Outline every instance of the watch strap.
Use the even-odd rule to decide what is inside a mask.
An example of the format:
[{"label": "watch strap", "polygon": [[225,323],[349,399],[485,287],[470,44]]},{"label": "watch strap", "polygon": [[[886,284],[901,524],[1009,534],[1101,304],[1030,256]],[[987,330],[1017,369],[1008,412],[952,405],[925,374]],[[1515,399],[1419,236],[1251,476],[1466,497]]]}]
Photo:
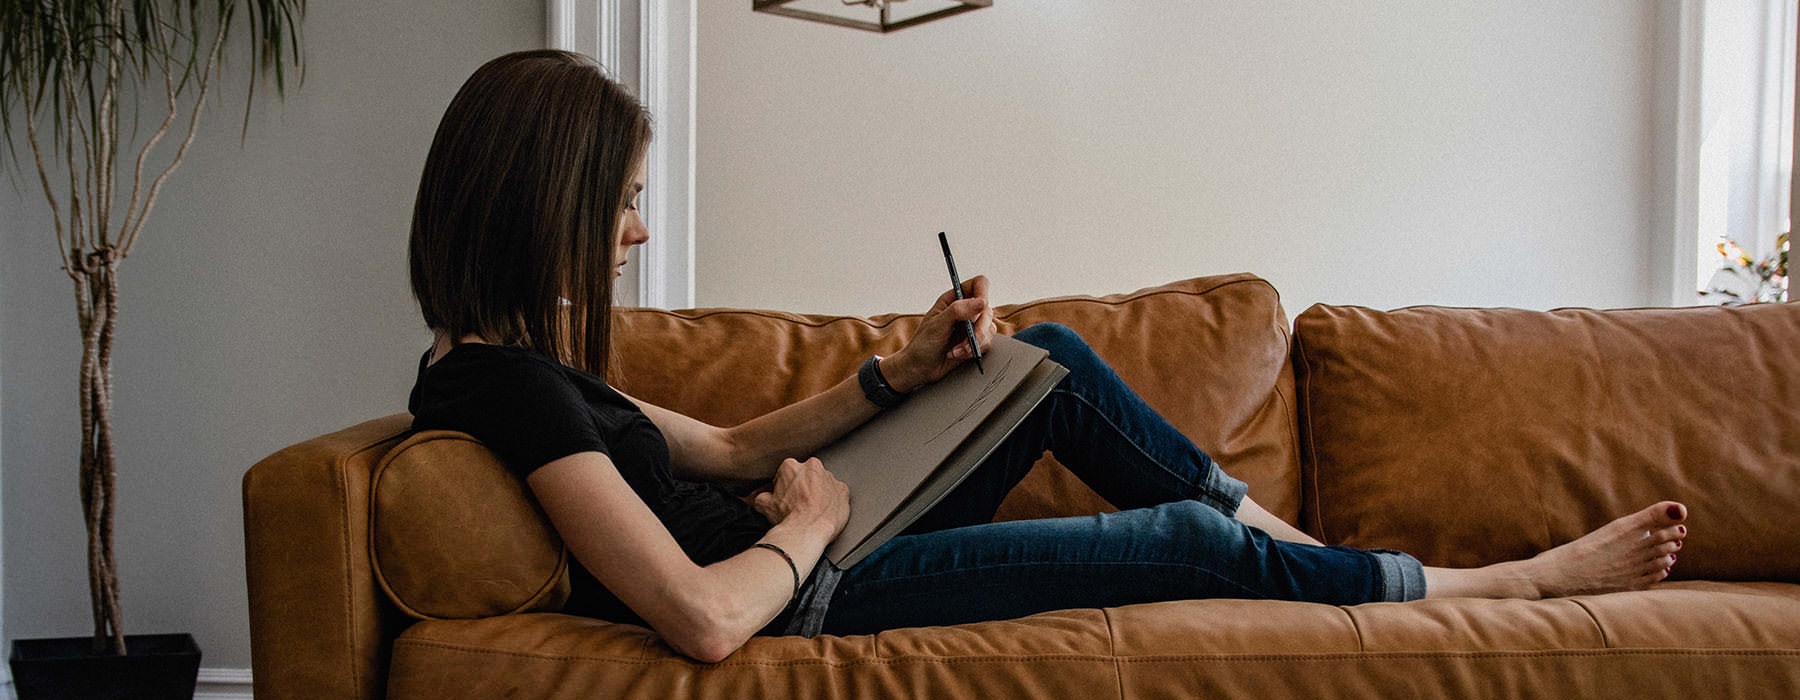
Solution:
[{"label": "watch strap", "polygon": [[882,358],[878,355],[873,355],[862,363],[858,372],[858,381],[865,396],[870,402],[883,409],[892,409],[905,401],[906,395],[895,391],[881,373],[878,364]]}]

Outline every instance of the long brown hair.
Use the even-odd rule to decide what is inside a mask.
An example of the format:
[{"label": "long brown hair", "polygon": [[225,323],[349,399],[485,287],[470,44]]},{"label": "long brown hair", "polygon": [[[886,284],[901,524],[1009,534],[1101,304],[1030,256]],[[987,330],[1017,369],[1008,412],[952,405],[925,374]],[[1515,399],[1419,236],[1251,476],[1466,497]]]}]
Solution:
[{"label": "long brown hair", "polygon": [[595,60],[572,52],[541,50],[506,54],[483,65],[464,84],[443,114],[423,170],[409,241],[410,281],[427,325],[456,341],[469,333],[493,342],[522,347],[605,377],[609,349],[614,243],[620,212],[630,199],[631,178],[652,134],[649,115],[625,87],[608,78]]}]

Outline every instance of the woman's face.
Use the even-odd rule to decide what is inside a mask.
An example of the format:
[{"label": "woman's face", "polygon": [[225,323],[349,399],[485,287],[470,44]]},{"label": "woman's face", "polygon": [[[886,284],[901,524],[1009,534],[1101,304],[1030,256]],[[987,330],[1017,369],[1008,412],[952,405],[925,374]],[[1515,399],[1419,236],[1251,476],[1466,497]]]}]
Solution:
[{"label": "woman's face", "polygon": [[634,169],[628,189],[630,193],[628,203],[618,217],[618,230],[614,239],[616,247],[614,252],[615,264],[614,276],[616,280],[622,273],[630,248],[649,241],[649,233],[643,222],[639,208],[639,200],[646,181],[646,166],[644,160],[640,160]]}]

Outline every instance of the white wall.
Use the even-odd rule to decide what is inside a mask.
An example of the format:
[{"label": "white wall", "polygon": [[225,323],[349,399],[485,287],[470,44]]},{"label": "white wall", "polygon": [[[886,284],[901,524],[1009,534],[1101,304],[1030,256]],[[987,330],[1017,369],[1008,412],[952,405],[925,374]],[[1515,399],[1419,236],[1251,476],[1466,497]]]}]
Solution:
[{"label": "white wall", "polygon": [[[198,637],[208,669],[249,666],[239,485],[242,472],[255,461],[286,444],[404,408],[415,361],[427,341],[408,291],[403,249],[419,172],[438,118],[461,82],[481,63],[503,52],[543,46],[543,6],[539,2],[313,0],[303,29],[309,60],[305,87],[255,109],[248,141],[239,147],[244,82],[237,72],[209,115],[185,165],[170,181],[137,250],[122,268],[124,300],[116,353],[116,421],[121,462],[117,536],[129,633],[188,631]],[[0,356],[3,486],[5,632],[10,638],[81,635],[90,631],[83,540],[76,485],[76,334],[69,282],[57,268],[47,212],[36,190],[0,186]]]},{"label": "white wall", "polygon": [[699,303],[840,312],[913,311],[947,282],[931,235],[949,230],[964,272],[992,275],[1002,303],[1055,294],[1122,291],[1199,274],[1252,271],[1275,282],[1291,315],[1316,301],[1388,307],[1424,303],[1537,307],[1638,305],[1653,302],[1651,217],[1656,4],[1638,0],[1506,3],[1471,0],[1162,3],[1017,0],[886,36],[750,12],[740,0],[701,0],[698,22],[697,291]]}]

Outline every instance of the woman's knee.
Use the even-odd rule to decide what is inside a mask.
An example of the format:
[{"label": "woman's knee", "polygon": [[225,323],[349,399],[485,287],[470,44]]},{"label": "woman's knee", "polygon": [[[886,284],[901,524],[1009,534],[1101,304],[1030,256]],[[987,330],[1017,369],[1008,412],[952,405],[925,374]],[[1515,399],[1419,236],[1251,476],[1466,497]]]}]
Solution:
[{"label": "woman's knee", "polygon": [[1060,323],[1045,322],[1032,325],[1020,330],[1014,334],[1013,338],[1048,351],[1051,359],[1067,367],[1073,372],[1083,365],[1099,361],[1092,349],[1076,331]]},{"label": "woman's knee", "polygon": [[1152,507],[1157,510],[1158,528],[1171,533],[1178,533],[1176,537],[1193,545],[1192,540],[1197,540],[1208,547],[1233,547],[1242,543],[1251,533],[1241,522],[1209,505],[1195,500],[1184,500]]},{"label": "woman's knee", "polygon": [[1227,551],[1241,543],[1248,533],[1241,523],[1205,504],[1191,500],[1181,500],[1099,516],[1111,526],[1131,531],[1130,541],[1149,558],[1182,560],[1219,548]]}]

